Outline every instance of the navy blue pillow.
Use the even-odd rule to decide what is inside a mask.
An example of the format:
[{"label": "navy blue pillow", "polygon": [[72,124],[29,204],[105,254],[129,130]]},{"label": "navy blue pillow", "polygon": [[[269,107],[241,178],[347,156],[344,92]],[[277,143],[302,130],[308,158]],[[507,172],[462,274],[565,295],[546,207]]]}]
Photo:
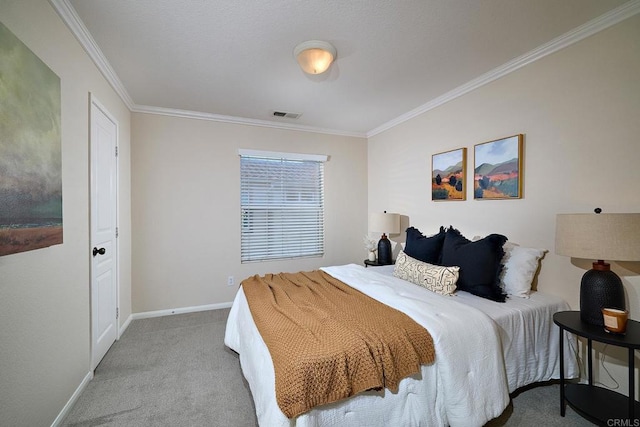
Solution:
[{"label": "navy blue pillow", "polygon": [[507,239],[504,235],[492,234],[478,241],[471,241],[467,239],[457,230],[450,227],[446,233],[443,245],[441,262],[442,266],[460,266],[459,277],[457,284],[457,289],[466,291],[478,296],[499,302],[504,302],[506,296],[500,286],[500,274],[503,267],[501,263],[504,253],[503,246]]},{"label": "navy blue pillow", "polygon": [[443,243],[445,239],[445,232],[444,227],[440,227],[439,233],[433,236],[427,237],[422,234],[419,230],[413,227],[409,227],[406,231],[406,242],[404,252],[411,257],[430,264],[439,264],[440,260]]}]

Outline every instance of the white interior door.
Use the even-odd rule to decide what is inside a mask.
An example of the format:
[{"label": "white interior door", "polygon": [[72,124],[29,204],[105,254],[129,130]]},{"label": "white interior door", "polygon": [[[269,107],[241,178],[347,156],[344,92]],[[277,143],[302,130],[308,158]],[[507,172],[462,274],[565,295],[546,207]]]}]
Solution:
[{"label": "white interior door", "polygon": [[118,336],[117,316],[117,246],[116,242],[117,222],[117,142],[118,128],[117,124],[95,98],[91,97],[90,126],[91,180],[91,297],[91,334],[92,338],[91,369],[94,370]]}]

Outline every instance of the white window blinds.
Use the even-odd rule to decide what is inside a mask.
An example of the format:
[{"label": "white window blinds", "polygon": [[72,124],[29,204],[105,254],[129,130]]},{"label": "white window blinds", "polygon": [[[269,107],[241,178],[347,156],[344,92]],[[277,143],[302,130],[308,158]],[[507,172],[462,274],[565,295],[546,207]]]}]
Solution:
[{"label": "white window blinds", "polygon": [[267,153],[241,150],[241,262],[316,256],[322,256],[324,252],[324,171],[323,156],[288,155],[284,153]]}]

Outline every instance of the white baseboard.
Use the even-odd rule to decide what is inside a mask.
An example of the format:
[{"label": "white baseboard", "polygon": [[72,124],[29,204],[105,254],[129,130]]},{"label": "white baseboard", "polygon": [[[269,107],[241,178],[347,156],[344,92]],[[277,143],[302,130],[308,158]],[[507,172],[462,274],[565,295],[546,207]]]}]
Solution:
[{"label": "white baseboard", "polygon": [[129,315],[124,324],[120,327],[119,332],[118,339],[119,339],[128,327],[133,319],[132,316],[133,315]]},{"label": "white baseboard", "polygon": [[129,317],[133,320],[157,317],[166,316],[177,314],[190,313],[212,310],[229,308],[232,306],[232,302],[225,302],[227,303],[222,303],[205,305],[170,309],[136,313],[133,314]]},{"label": "white baseboard", "polygon": [[87,386],[89,382],[93,379],[93,372],[91,371],[86,374],[86,375],[69,400],[58,415],[50,427],[56,427],[60,425],[64,419],[68,414],[78,399],[81,394]]}]

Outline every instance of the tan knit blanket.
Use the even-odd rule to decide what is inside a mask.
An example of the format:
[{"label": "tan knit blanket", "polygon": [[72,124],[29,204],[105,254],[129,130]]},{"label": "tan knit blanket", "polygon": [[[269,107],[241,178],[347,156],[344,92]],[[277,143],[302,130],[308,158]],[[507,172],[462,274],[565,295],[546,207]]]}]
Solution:
[{"label": "tan knit blanket", "polygon": [[339,400],[369,389],[384,388],[396,393],[401,379],[420,371],[420,365],[432,363],[435,357],[433,342],[429,332],[406,315],[371,298],[320,270],[309,272],[272,274],[247,278],[242,284],[254,321],[268,348],[274,365],[277,403],[286,417],[293,418],[317,406]]}]

